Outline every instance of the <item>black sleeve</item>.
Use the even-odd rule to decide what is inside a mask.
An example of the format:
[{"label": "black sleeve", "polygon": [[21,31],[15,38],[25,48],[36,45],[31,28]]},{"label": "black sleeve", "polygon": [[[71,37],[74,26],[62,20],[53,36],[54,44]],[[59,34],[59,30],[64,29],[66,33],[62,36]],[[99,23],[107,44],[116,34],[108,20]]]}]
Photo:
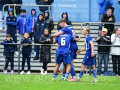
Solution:
[{"label": "black sleeve", "polygon": [[50,4],[54,2],[54,0],[48,0],[49,5]]},{"label": "black sleeve", "polygon": [[50,41],[51,39],[50,44],[53,44],[53,37],[51,35],[50,39]]},{"label": "black sleeve", "polygon": [[49,32],[50,32],[54,29],[54,25],[53,20],[51,20],[50,25]]},{"label": "black sleeve", "polygon": [[35,0],[36,4],[39,5],[40,0]]},{"label": "black sleeve", "polygon": [[101,22],[108,22],[108,19],[106,19],[106,15],[104,15],[101,20]]},{"label": "black sleeve", "polygon": [[39,42],[42,44],[45,44],[46,43],[46,39],[45,41],[43,34],[40,38]]},{"label": "black sleeve", "polygon": [[105,35],[104,37],[103,35],[103,38],[106,42],[111,43],[111,39],[110,36]]},{"label": "black sleeve", "polygon": [[116,22],[114,14],[112,17],[112,21],[110,22]]},{"label": "black sleeve", "polygon": [[100,42],[101,36],[99,35],[95,40],[99,45]]}]

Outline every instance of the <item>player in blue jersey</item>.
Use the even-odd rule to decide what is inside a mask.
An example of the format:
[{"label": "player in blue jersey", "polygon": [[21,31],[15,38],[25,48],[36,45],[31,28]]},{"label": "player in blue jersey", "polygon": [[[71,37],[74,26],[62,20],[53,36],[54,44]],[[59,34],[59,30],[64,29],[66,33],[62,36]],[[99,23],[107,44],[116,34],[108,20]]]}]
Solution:
[{"label": "player in blue jersey", "polygon": [[[61,35],[65,33],[72,35],[74,38],[75,39],[71,41],[70,50],[70,55],[73,61],[74,58],[75,60],[77,55],[76,54],[77,49],[78,49],[76,41],[79,41],[80,39],[80,37],[78,36],[76,37],[74,32],[74,28],[70,25],[68,25],[66,20],[65,19],[61,19],[59,22],[59,23],[61,27],[62,28],[60,32],[55,33],[53,36],[57,36]],[[77,77],[76,76],[74,66],[72,62],[71,64],[71,77],[72,75],[73,79]],[[65,74],[64,70],[63,69],[63,74]]]},{"label": "player in blue jersey", "polygon": [[93,82],[97,82],[97,71],[95,66],[94,55],[95,57],[94,49],[94,45],[91,37],[89,33],[90,33],[90,28],[87,28],[87,27],[83,29],[83,35],[87,36],[85,38],[85,48],[81,49],[77,51],[77,54],[80,54],[80,52],[85,51],[86,51],[82,64],[80,74],[79,72],[79,76],[77,80],[78,81],[80,81],[83,75],[86,65],[92,66],[93,74],[94,79]]},{"label": "player in blue jersey", "polygon": [[57,43],[59,45],[56,53],[56,64],[53,75],[53,79],[51,80],[55,80],[56,79],[58,74],[57,73],[57,72],[59,68],[61,63],[63,62],[64,66],[66,69],[65,73],[63,75],[63,80],[67,80],[68,78],[71,67],[71,64],[72,60],[70,56],[69,50],[70,48],[70,44],[72,37],[70,34],[62,34],[64,35],[59,35],[61,36],[57,37],[54,43]]}]

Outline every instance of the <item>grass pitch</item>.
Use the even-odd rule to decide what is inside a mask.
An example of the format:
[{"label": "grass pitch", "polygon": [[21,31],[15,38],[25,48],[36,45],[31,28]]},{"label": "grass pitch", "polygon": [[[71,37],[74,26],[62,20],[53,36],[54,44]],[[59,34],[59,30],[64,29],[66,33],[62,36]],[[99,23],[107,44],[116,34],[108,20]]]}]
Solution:
[{"label": "grass pitch", "polygon": [[52,74],[50,75],[41,75],[37,74],[25,75],[27,74],[22,75],[14,74],[15,75],[7,74],[0,74],[0,90],[120,90],[120,77],[118,76],[98,76],[98,82],[96,83],[90,82],[94,79],[93,78],[92,76],[84,75],[82,79],[82,81],[78,82],[71,82],[65,81],[61,81],[61,76],[59,75],[56,81],[51,81],[52,79]]}]

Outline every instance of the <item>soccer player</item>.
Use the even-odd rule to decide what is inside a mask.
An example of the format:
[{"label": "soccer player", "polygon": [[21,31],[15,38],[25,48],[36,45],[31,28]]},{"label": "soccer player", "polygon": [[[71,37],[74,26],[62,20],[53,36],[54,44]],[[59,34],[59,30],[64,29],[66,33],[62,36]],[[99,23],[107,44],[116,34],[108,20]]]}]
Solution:
[{"label": "soccer player", "polygon": [[97,71],[95,66],[94,55],[95,57],[94,49],[94,45],[91,37],[89,33],[90,33],[90,28],[87,28],[87,27],[83,29],[83,36],[84,34],[86,38],[85,39],[85,48],[81,49],[77,51],[77,54],[79,54],[83,51],[86,51],[82,64],[80,74],[79,72],[79,76],[77,80],[78,81],[80,81],[83,75],[85,68],[86,65],[92,66],[93,74],[94,79],[93,82],[97,82]]},{"label": "soccer player", "polygon": [[[71,40],[70,49],[71,53],[70,53],[72,60],[76,58],[77,45],[76,42],[77,41],[81,40],[80,39],[78,36],[77,38],[75,37],[74,28],[70,25],[68,25],[66,19],[61,19],[59,22],[59,23],[61,27],[62,28],[60,32],[55,33],[53,36],[57,36],[61,35],[65,33],[69,34],[74,37],[74,40]],[[72,77],[76,78],[74,77],[76,77],[74,66],[72,62],[71,64],[71,73]],[[63,69],[63,75],[65,73]]]},{"label": "soccer player", "polygon": [[51,80],[55,80],[56,79],[58,74],[57,73],[57,72],[59,68],[61,63],[63,62],[66,69],[64,73],[63,74],[63,78],[61,79],[65,80],[69,79],[68,78],[71,67],[71,62],[72,62],[69,51],[70,47],[70,44],[72,37],[70,34],[62,34],[64,35],[60,35],[59,38],[58,36],[54,42],[55,43],[59,44],[58,45],[58,49],[55,51],[57,51],[56,54],[56,64],[53,75],[53,79]]}]

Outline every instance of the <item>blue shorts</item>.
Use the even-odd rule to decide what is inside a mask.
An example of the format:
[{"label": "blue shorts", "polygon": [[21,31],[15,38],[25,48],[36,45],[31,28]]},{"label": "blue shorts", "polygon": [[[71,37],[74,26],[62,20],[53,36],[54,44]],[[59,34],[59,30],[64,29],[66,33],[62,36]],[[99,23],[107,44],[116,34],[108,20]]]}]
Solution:
[{"label": "blue shorts", "polygon": [[72,60],[77,58],[77,54],[76,53],[78,49],[78,46],[74,45],[76,46],[71,46],[70,52],[70,56]]},{"label": "blue shorts", "polygon": [[85,65],[91,66],[96,64],[95,63],[94,57],[91,57],[91,51],[90,53],[86,53],[83,60],[82,64]]},{"label": "blue shorts", "polygon": [[59,54],[56,58],[56,62],[57,64],[61,64],[63,62],[65,64],[71,64],[72,60],[70,56],[70,54],[66,53],[68,54]]}]

